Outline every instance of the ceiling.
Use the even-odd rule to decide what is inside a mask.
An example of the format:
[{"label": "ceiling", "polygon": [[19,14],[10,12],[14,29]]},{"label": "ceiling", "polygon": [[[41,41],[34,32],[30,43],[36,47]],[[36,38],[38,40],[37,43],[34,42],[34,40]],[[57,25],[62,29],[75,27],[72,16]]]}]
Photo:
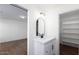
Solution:
[{"label": "ceiling", "polygon": [[1,4],[0,7],[0,18],[8,19],[13,20],[11,19],[16,20],[23,20],[21,19],[25,20],[27,19],[23,17],[26,17],[27,13],[27,12],[17,7],[7,4]]},{"label": "ceiling", "polygon": [[71,11],[76,10],[78,10],[79,8],[79,4],[57,4],[56,6],[60,14]]},{"label": "ceiling", "polygon": [[[53,8],[56,8],[59,13],[60,14],[71,11],[79,9],[79,4],[36,4],[38,5],[34,4],[23,4],[21,5],[20,3],[20,6],[27,8],[28,6],[30,8],[32,6],[36,6],[36,7],[40,8],[40,7],[49,6]],[[38,7],[38,6],[39,6],[39,7]]]}]

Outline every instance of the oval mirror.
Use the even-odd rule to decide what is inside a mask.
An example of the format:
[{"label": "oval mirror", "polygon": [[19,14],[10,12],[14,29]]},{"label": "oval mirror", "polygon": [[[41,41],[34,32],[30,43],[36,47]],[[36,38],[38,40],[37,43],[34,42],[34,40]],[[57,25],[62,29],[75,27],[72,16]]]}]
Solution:
[{"label": "oval mirror", "polygon": [[39,37],[43,38],[45,34],[45,22],[43,18],[41,17],[37,19],[36,24],[36,36],[41,36]]}]

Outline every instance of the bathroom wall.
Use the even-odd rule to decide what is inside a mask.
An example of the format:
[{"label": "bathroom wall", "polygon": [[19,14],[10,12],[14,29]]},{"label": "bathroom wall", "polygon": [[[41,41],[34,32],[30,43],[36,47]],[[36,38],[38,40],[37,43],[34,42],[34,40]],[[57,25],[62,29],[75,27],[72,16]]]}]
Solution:
[{"label": "bathroom wall", "polygon": [[55,5],[40,5],[40,9],[39,10],[44,12],[45,14],[46,19],[45,17],[46,26],[46,30],[45,34],[46,32],[45,38],[48,39],[55,39],[56,44],[55,45],[55,54],[56,54],[60,53],[58,52],[59,46],[58,47],[59,43],[59,16],[58,12],[54,6]]},{"label": "bathroom wall", "polygon": [[59,33],[58,29],[59,25],[58,27],[59,23],[58,17],[58,13],[55,8],[56,7],[54,7],[50,5],[36,5],[32,4],[34,5],[30,5],[26,4],[28,5],[19,5],[21,6],[27,9],[28,9],[28,27],[29,25],[28,30],[28,39],[29,43],[28,41],[29,47],[28,51],[30,51],[27,53],[31,55],[34,54],[34,45],[33,45],[34,43],[34,39],[38,38],[36,36],[36,21],[37,19],[40,15],[40,11],[42,11],[46,14],[45,18],[46,26],[45,33],[46,33],[44,38],[49,39],[47,40],[52,39],[56,39],[56,43],[55,46],[56,44],[55,49],[56,47],[55,51],[57,55],[59,53],[58,48],[59,50],[58,46],[59,48],[58,43],[59,45],[59,40],[58,31]]}]

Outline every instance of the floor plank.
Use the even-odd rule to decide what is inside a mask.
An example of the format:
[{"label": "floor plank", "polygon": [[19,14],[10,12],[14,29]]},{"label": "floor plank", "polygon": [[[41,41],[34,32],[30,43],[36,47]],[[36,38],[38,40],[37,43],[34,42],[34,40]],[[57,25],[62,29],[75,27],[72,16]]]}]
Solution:
[{"label": "floor plank", "polygon": [[60,55],[78,55],[78,48],[65,45],[61,44],[60,45]]},{"label": "floor plank", "polygon": [[27,39],[21,39],[23,40],[10,41],[11,42],[0,43],[0,55],[26,55],[27,53]]}]

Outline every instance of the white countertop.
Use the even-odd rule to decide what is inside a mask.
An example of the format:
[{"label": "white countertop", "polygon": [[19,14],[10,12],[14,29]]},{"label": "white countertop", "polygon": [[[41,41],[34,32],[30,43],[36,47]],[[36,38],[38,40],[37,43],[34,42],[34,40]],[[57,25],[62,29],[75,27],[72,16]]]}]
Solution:
[{"label": "white countertop", "polygon": [[39,37],[33,40],[40,42],[41,43],[46,43],[55,39],[57,38],[39,38]]}]

